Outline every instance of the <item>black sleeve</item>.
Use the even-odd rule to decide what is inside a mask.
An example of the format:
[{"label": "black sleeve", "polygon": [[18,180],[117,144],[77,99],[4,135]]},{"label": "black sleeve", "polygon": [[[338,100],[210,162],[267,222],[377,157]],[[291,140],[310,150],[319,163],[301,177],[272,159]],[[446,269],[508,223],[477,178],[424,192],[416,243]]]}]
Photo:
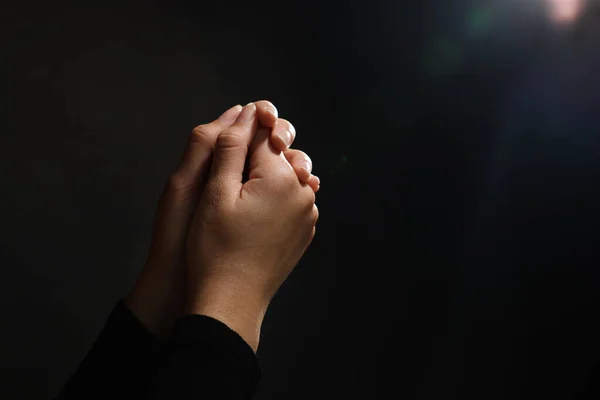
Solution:
[{"label": "black sleeve", "polygon": [[234,400],[251,399],[255,393],[261,377],[261,371],[256,355],[250,346],[234,331],[220,321],[204,315],[186,315],[178,320],[175,324],[167,355],[150,391],[149,399],[158,400],[168,399],[175,400],[205,399]]},{"label": "black sleeve", "polygon": [[71,378],[55,400],[97,399],[126,398],[130,400],[147,397],[147,391],[153,376],[161,363],[161,356],[164,346],[160,340],[150,332],[146,328],[134,315],[121,299],[110,314],[104,327],[88,353]]}]

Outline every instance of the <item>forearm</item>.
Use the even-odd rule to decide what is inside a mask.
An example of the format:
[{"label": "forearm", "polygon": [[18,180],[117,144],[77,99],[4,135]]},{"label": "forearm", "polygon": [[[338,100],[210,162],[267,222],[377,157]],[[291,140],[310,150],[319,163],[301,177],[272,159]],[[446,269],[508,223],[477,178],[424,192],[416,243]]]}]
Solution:
[{"label": "forearm", "polygon": [[261,372],[256,355],[247,343],[238,334],[221,321],[205,315],[186,315],[175,323],[174,330],[169,342],[169,350],[163,366],[153,382],[153,386],[148,392],[148,399],[157,400],[188,400],[192,398],[232,400],[252,399],[261,378]]},{"label": "forearm", "polygon": [[126,398],[131,399],[144,398],[145,388],[150,384],[150,380],[159,365],[163,344],[145,328],[139,320],[133,315],[124,302],[119,301],[110,314],[105,325],[85,358],[63,388],[57,400],[77,399],[116,398]]}]

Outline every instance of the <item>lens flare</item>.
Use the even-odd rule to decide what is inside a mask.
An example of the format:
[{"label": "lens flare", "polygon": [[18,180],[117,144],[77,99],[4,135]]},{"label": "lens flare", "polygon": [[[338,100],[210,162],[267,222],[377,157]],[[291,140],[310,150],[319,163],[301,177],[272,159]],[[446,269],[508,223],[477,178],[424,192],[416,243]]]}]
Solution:
[{"label": "lens flare", "polygon": [[547,0],[548,3],[550,16],[555,23],[563,25],[564,24],[569,24],[575,22],[580,15],[584,8],[584,4],[585,0]]}]

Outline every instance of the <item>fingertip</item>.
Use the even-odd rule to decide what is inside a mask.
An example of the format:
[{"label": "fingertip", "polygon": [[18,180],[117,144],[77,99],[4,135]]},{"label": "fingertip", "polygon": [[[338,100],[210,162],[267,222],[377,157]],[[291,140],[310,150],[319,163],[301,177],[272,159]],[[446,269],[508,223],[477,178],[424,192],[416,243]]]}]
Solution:
[{"label": "fingertip", "polygon": [[309,179],[310,181],[311,173],[306,169],[301,167],[296,166],[294,169],[301,183],[309,184]]},{"label": "fingertip", "polygon": [[242,123],[244,124],[249,122],[253,120],[256,115],[256,106],[254,103],[250,102],[245,106],[243,108],[239,114],[235,122],[238,123]]},{"label": "fingertip", "polygon": [[279,136],[286,146],[286,149],[293,144],[296,136],[296,131],[294,126],[288,121],[282,118],[279,118],[276,123],[276,125],[273,129],[274,135]]},{"label": "fingertip", "polygon": [[313,175],[312,174],[309,178],[307,183],[309,184],[316,194],[320,188],[320,180],[317,176]]},{"label": "fingertip", "polygon": [[283,152],[287,150],[288,148],[287,144],[284,141],[281,137],[282,136],[276,135],[276,134],[274,130],[272,130],[271,133],[271,140],[274,145],[274,146],[278,151]]},{"label": "fingertip", "polygon": [[223,113],[217,120],[223,123],[231,123],[236,120],[239,115],[241,112],[243,107],[239,104],[232,107]]},{"label": "fingertip", "polygon": [[278,117],[278,111],[274,105],[268,101],[264,100],[255,103],[257,107],[257,110],[259,121],[262,125],[266,127],[273,128],[276,124]]}]

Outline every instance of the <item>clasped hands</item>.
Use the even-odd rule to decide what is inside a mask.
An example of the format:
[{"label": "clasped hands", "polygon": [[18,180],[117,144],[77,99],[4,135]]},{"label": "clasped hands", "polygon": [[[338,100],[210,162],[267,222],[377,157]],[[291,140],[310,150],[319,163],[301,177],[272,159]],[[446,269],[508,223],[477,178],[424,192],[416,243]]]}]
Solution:
[{"label": "clasped hands", "polygon": [[155,217],[151,245],[145,265],[133,288],[125,299],[126,304],[141,322],[159,338],[167,338],[176,319],[187,314],[202,314],[220,320],[237,333],[257,352],[261,325],[270,300],[294,268],[313,239],[318,215],[315,197],[320,185],[319,178],[311,174],[313,162],[305,153],[289,148],[297,133],[291,123],[278,117],[277,108],[268,101],[259,101],[242,107],[238,105],[228,110],[215,121],[194,128],[180,163],[170,177],[159,199]]}]

